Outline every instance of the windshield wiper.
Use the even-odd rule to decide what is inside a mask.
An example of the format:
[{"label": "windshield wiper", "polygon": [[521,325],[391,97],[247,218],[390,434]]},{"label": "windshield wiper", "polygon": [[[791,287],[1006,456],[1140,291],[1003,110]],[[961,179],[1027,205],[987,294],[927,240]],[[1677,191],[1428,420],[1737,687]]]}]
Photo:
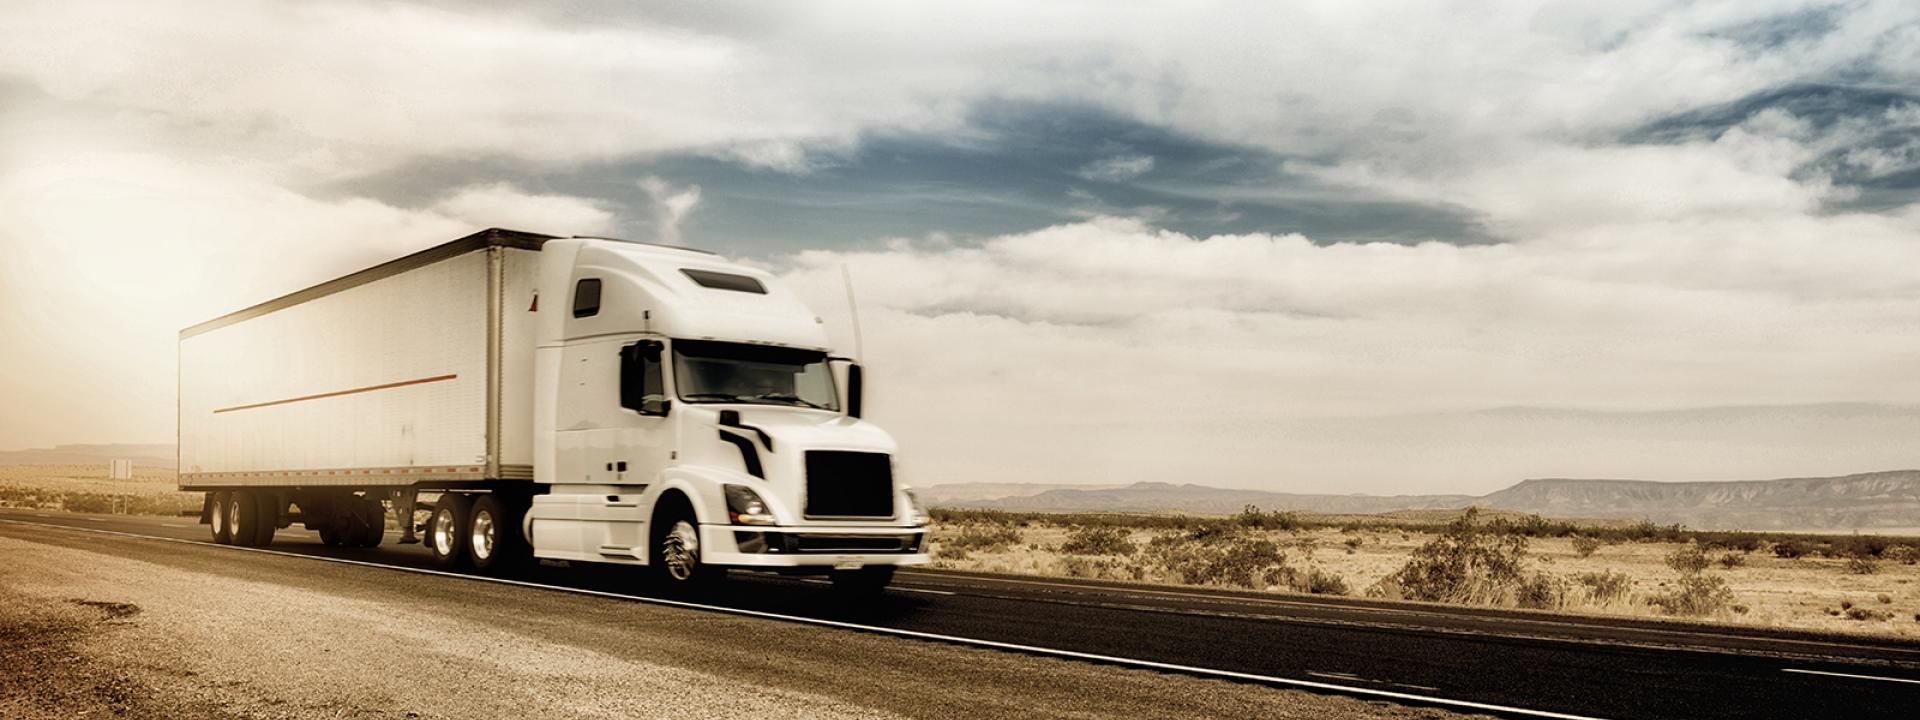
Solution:
[{"label": "windshield wiper", "polygon": [[823,406],[817,404],[790,393],[761,393],[744,399],[781,401],[816,409],[827,409]]},{"label": "windshield wiper", "polygon": [[697,400],[701,399],[725,401],[739,401],[743,399],[739,396],[729,393],[704,392],[700,393],[687,393],[682,395],[683,398],[689,400]]}]

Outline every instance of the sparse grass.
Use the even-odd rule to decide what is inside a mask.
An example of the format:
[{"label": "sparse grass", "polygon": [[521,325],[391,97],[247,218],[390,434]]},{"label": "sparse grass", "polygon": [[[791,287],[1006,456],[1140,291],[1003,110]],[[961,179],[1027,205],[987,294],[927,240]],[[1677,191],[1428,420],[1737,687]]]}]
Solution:
[{"label": "sparse grass", "polygon": [[154,515],[176,515],[199,512],[204,497],[199,493],[179,492],[173,471],[161,468],[138,467],[131,480],[108,480],[106,465],[77,465],[67,466],[38,465],[34,466],[0,466],[0,507],[9,507],[89,513]]},{"label": "sparse grass", "polygon": [[1503,604],[1513,597],[1523,578],[1522,563],[1528,543],[1526,536],[1477,523],[1477,513],[1470,510],[1452,523],[1437,537],[1416,549],[1403,567],[1377,584],[1368,594],[1428,601],[1467,604]]},{"label": "sparse grass", "polygon": [[[1651,533],[1647,539],[1583,532],[1553,537],[1554,520],[1544,526],[1492,512],[1476,514],[1475,531],[1481,544],[1509,542],[1519,547],[1505,597],[1489,604],[1534,607],[1571,613],[1690,618],[1748,625],[1920,637],[1920,623],[1904,620],[1920,613],[1920,568],[1901,563],[1902,548],[1920,546],[1916,538],[1890,538],[1880,548],[1875,575],[1849,573],[1847,551],[1873,553],[1877,543],[1855,543],[1852,535],[1797,535],[1754,533],[1682,533],[1662,541],[1667,529],[1638,523],[1613,526],[1621,533]],[[1435,518],[1459,519],[1459,513],[1420,511],[1386,516],[1331,516],[1242,512],[1233,516],[968,514],[968,520],[936,522],[936,549],[974,524],[1021,528],[1022,540],[1001,550],[976,550],[965,559],[937,555],[936,566],[1000,572],[1089,577],[1172,584],[1188,582],[1282,592],[1316,592],[1389,595],[1374,588],[1402,571],[1419,550],[1445,536],[1448,526]],[[1123,537],[1137,549],[1128,555],[1079,555],[1065,552],[1073,536],[1089,537],[1094,526],[1108,528],[1105,537]],[[1832,607],[1839,597],[1861,597],[1902,622],[1861,622]],[[1697,549],[1708,562],[1690,586],[1666,561],[1683,549],[1688,557]],[[1729,568],[1727,555],[1742,558]],[[1796,552],[1774,553],[1778,545]]]}]

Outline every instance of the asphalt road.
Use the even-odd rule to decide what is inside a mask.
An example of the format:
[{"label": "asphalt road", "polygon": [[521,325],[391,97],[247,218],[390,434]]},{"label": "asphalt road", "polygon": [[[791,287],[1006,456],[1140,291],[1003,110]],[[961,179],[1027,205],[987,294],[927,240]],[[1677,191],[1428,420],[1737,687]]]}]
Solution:
[{"label": "asphalt road", "polygon": [[[1102,663],[1457,710],[1519,716],[1538,714],[1608,718],[1913,717],[1920,706],[1920,642],[1747,629],[1629,619],[1605,619],[1342,598],[1291,596],[1105,582],[980,575],[940,571],[904,571],[886,595],[866,605],[850,604],[808,580],[739,573],[717,591],[690,598],[653,598],[631,573],[543,566],[507,580],[590,594],[596,602],[677,604],[714,613],[757,614],[791,623],[837,626],[1028,654],[1057,655]],[[0,509],[0,532],[20,538],[36,523],[208,544],[206,528],[186,518],[75,515]],[[272,551],[418,570],[430,568],[419,546],[348,550],[324,547],[313,534],[295,528],[280,532]],[[384,568],[361,567],[357,573],[391,573]],[[222,548],[239,558],[247,550]]]}]

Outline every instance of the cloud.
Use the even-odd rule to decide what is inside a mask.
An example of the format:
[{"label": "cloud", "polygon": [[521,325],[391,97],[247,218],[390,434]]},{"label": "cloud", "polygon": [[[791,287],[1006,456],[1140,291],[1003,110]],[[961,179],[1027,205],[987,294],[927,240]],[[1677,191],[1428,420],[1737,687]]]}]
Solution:
[{"label": "cloud", "polygon": [[569,196],[527,194],[507,183],[468,186],[435,204],[433,209],[443,215],[461,219],[476,227],[502,227],[535,229],[542,232],[556,232],[574,234],[604,234],[611,229],[613,215],[591,200]]},{"label": "cloud", "polygon": [[670,244],[681,244],[681,224],[699,204],[701,197],[700,186],[694,185],[676,190],[664,180],[658,177],[650,176],[639,181],[639,185],[653,202],[656,207],[656,230],[659,242]]},{"label": "cloud", "polygon": [[1085,179],[1103,182],[1114,183],[1124,182],[1140,177],[1153,169],[1156,160],[1151,156],[1141,155],[1116,155],[1095,161],[1081,168],[1076,174]]},{"label": "cloud", "polygon": [[[1318,243],[1299,235],[1182,236],[1133,219],[1105,218],[961,244],[896,244],[879,251],[802,253],[789,260],[789,276],[845,340],[837,296],[840,264],[851,267],[861,298],[875,413],[944,480],[964,480],[968,469],[1004,479],[1097,476],[1114,481],[1163,479],[1262,484],[1276,479],[1275,458],[1316,458],[1311,464],[1282,460],[1278,466],[1315,490],[1407,491],[1413,466],[1339,461],[1324,441],[1286,432],[1320,419],[1458,412],[1488,407],[1542,405],[1627,410],[1775,403],[1920,401],[1920,387],[1903,358],[1920,358],[1920,339],[1900,330],[1920,322],[1920,282],[1906,269],[1920,264],[1920,215],[1805,217],[1785,228],[1770,219],[1729,217],[1715,223],[1677,225],[1657,218],[1614,225],[1588,236],[1489,246]],[[1575,475],[1624,466],[1596,453],[1568,452],[1557,467],[1530,453],[1536,472]],[[1457,479],[1514,469],[1488,442],[1488,457],[1424,475]],[[1699,477],[1712,462],[1634,464],[1668,478]],[[1215,439],[1225,427],[1263,443],[1234,454]],[[1088,452],[1050,454],[1030,440],[1037,432]],[[980,446],[997,448],[992,463],[977,458]],[[1845,437],[1827,455],[1845,455]],[[1701,446],[1694,459],[1720,456]]]}]

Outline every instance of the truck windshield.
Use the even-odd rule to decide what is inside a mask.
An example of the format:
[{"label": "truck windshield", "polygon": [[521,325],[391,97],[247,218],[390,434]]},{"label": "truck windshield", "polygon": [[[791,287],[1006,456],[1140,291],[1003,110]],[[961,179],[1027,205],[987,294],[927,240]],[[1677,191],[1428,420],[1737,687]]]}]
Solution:
[{"label": "truck windshield", "polygon": [[837,392],[824,352],[711,341],[677,340],[672,344],[678,395],[682,400],[693,403],[746,403],[793,406],[838,411]]}]

